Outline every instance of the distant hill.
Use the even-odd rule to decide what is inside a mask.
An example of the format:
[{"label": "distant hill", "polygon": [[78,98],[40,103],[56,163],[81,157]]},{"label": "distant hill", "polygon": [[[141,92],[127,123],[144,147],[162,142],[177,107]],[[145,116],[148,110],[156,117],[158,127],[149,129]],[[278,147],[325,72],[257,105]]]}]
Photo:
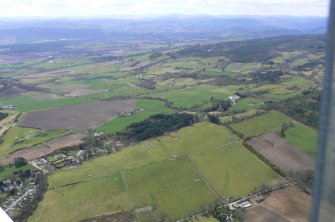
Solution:
[{"label": "distant hill", "polygon": [[71,19],[37,20],[22,20],[24,21],[12,20],[0,21],[0,44],[13,43],[22,43],[34,41],[56,40],[63,39],[74,39],[121,38],[125,39],[134,37],[146,40],[152,38],[166,40],[221,40],[238,38],[239,39],[246,39],[286,35],[317,34],[324,33],[326,29],[326,18],[314,17],[282,17],[278,16],[274,17],[224,17],[202,16],[182,16],[175,15],[157,18],[131,20],[123,19]]}]

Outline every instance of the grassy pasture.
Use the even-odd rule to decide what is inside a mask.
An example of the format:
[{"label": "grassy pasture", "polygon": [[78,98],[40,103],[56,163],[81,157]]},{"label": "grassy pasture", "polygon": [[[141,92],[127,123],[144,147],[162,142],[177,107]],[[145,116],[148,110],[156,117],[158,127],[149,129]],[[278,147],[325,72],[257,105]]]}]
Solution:
[{"label": "grassy pasture", "polygon": [[71,69],[71,73],[75,73],[73,74],[80,73],[99,74],[109,74],[119,72],[121,66],[119,63],[111,62],[105,62],[103,63],[97,63],[83,66],[73,67]]},{"label": "grassy pasture", "polygon": [[[162,81],[158,81],[156,85],[156,86],[158,90],[175,89],[182,87],[189,86],[193,86],[198,84],[196,83],[199,83],[207,81],[208,80],[197,80],[190,78],[173,78],[166,80]],[[170,85],[172,82],[173,80],[174,82],[173,86],[170,86]]]},{"label": "grassy pasture", "polygon": [[196,217],[195,221],[200,222],[218,222],[220,221],[211,216],[198,216],[200,217]]},{"label": "grassy pasture", "polygon": [[233,105],[232,109],[235,110],[246,110],[253,109],[257,108],[263,104],[263,100],[254,98],[245,98],[241,100],[240,101]]},{"label": "grassy pasture", "polygon": [[[293,78],[288,80],[280,83],[278,84],[267,84],[253,88],[252,87],[251,91],[266,90],[270,90],[270,92],[262,95],[266,97],[266,98],[273,99],[286,99],[295,95],[296,95],[305,89],[307,89],[311,86],[313,85],[313,81],[306,79],[302,77],[295,77]],[[298,87],[298,89],[293,89],[290,87]]]},{"label": "grassy pasture", "polygon": [[285,139],[291,144],[295,145],[306,153],[310,155],[316,157],[317,147],[318,133],[313,129],[312,129],[305,125],[298,122],[294,121],[294,127],[288,129],[285,133]]},{"label": "grassy pasture", "polygon": [[292,66],[298,66],[303,65],[309,62],[309,58],[300,58],[291,63]]},{"label": "grassy pasture", "polygon": [[32,66],[33,69],[40,70],[49,70],[65,68],[72,66],[78,66],[93,62],[88,58],[78,58],[74,59],[57,59],[41,63],[37,63],[33,65]]},{"label": "grassy pasture", "polygon": [[228,71],[224,71],[217,69],[208,69],[204,71],[200,71],[199,74],[199,75],[204,76],[213,77],[222,76],[235,77],[239,75],[239,73],[235,72]]},{"label": "grassy pasture", "polygon": [[173,132],[165,136],[158,138],[162,143],[168,152],[172,155],[180,155],[201,152],[215,148],[223,146],[225,144],[233,142],[237,140],[237,136],[230,131],[225,127],[218,125],[212,124],[208,122],[202,122],[192,126],[182,129],[176,132]]},{"label": "grassy pasture", "polygon": [[158,97],[166,99],[172,102],[174,107],[191,107],[197,105],[202,105],[209,104],[210,99],[212,96],[216,98],[226,99],[235,92],[235,86],[223,87],[216,87],[208,85],[201,85],[199,86],[194,86],[188,89],[184,88],[175,90],[171,90],[164,92],[153,93],[147,94],[154,97]]},{"label": "grassy pasture", "polygon": [[88,98],[82,97],[76,97],[72,98],[68,98],[51,100],[39,102],[31,103],[20,105],[16,109],[22,112],[29,112],[37,110],[47,109],[60,107],[78,104],[88,103],[93,101],[93,100]]},{"label": "grassy pasture", "polygon": [[115,153],[111,155],[100,157],[93,160],[87,161],[80,166],[80,167],[69,170],[67,169],[63,169],[56,172],[49,177],[49,187],[53,188],[69,184],[103,177],[114,173],[120,170],[126,169],[130,169],[134,168],[165,159],[169,157],[167,153],[164,149],[162,145],[155,140],[148,140],[142,143],[126,148],[120,152]]},{"label": "grassy pasture", "polygon": [[6,156],[10,153],[14,151],[19,149],[33,146],[47,141],[55,138],[63,136],[69,133],[69,131],[61,130],[56,130],[46,131],[45,133],[41,134],[42,131],[37,129],[14,126],[12,126],[4,136],[3,139],[3,143],[0,144],[0,156]]},{"label": "grassy pasture", "polygon": [[115,174],[100,179],[74,185],[64,187],[48,191],[44,197],[42,204],[39,204],[37,209],[29,219],[30,222],[41,222],[50,221],[51,217],[53,222],[64,222],[79,221],[77,220],[98,215],[105,214],[129,209],[130,207],[126,190],[120,172],[116,172]]},{"label": "grassy pasture", "polygon": [[31,97],[29,96],[24,95],[20,96],[17,96],[5,99],[0,100],[0,105],[12,104],[16,105],[18,111],[23,112],[27,112],[44,109],[61,107],[71,105],[86,103],[93,101],[92,99],[83,97],[65,98],[57,99],[42,101],[36,101]]},{"label": "grassy pasture", "polygon": [[170,113],[174,112],[173,110],[168,108],[164,106],[164,101],[154,100],[141,99],[137,101],[137,107],[140,108],[144,109],[144,111],[139,112],[133,115],[134,116],[118,117],[114,118],[105,123],[96,129],[98,131],[103,131],[108,133],[112,133],[120,131],[124,129],[131,124],[134,123],[142,121],[147,118],[155,114],[162,113]]},{"label": "grassy pasture", "polygon": [[18,110],[23,107],[30,104],[35,102],[31,97],[24,95],[25,96],[21,95],[19,96],[15,96],[7,98],[1,99],[0,101],[0,105],[5,105],[12,104],[16,105]]},{"label": "grassy pasture", "polygon": [[219,193],[224,197],[240,197],[249,194],[254,191],[254,189],[263,183],[271,185],[273,181],[280,178],[280,176],[268,166],[251,153],[243,146],[241,142],[234,142],[236,143],[229,144],[218,149],[214,149],[191,155],[192,159],[194,160],[206,177]]},{"label": "grassy pasture", "polygon": [[308,79],[306,79],[302,77],[295,77],[291,79],[285,82],[284,82],[280,84],[286,87],[298,86],[298,87],[302,88],[306,88],[310,87],[313,83],[313,81]]},{"label": "grassy pasture", "polygon": [[28,169],[33,169],[31,165],[27,165],[20,167],[15,167],[13,164],[12,166],[8,166],[4,167],[4,170],[2,171],[0,171],[0,180],[4,180],[7,177],[13,174],[13,173],[17,173],[21,171],[30,170]]},{"label": "grassy pasture", "polygon": [[[57,214],[61,216],[62,221],[73,221],[81,215],[87,217],[97,215],[87,207],[95,206],[99,213],[109,213],[119,210],[135,209],[150,205],[155,207],[152,212],[140,213],[138,217],[140,221],[157,221],[160,216],[164,215],[175,220],[211,203],[217,199],[217,193],[212,189],[213,185],[223,196],[227,190],[234,191],[233,195],[238,196],[251,192],[253,188],[261,183],[268,183],[277,178],[274,172],[245,149],[233,134],[225,127],[207,122],[202,122],[194,125],[155,139],[148,140],[122,150],[122,151],[88,161],[77,168],[69,169],[62,169],[49,176],[49,190],[30,221],[42,221]],[[121,172],[125,187],[114,192],[114,185],[107,186],[104,180],[119,174]],[[228,183],[223,183],[212,175],[216,175]],[[75,209],[77,213],[71,214],[70,209]],[[128,202],[123,201],[128,192]],[[256,175],[251,174],[257,171],[261,172]],[[96,196],[92,196],[92,189]],[[231,169],[233,173],[227,174]],[[237,182],[244,185],[236,185]],[[208,162],[208,166],[203,163]]]},{"label": "grassy pasture", "polygon": [[261,69],[259,68],[271,67],[270,65],[266,65],[259,63],[232,63],[228,65],[225,70],[229,72],[240,73],[245,73],[257,70]]},{"label": "grassy pasture", "polygon": [[221,117],[220,118],[221,123],[226,123],[231,121],[235,118],[239,118],[248,117],[253,115],[257,113],[257,109],[250,109],[245,112],[239,113],[234,115],[230,115]]},{"label": "grassy pasture", "polygon": [[166,215],[171,219],[174,220],[178,219],[186,214],[198,209],[199,211],[199,207],[207,205],[215,201],[216,197],[208,187],[201,177],[192,163],[187,157],[163,161],[145,166],[135,169],[126,171],[126,176],[129,189],[130,197],[134,204],[134,208],[142,207],[150,205],[155,207],[155,211],[145,215],[140,216],[140,221],[156,221],[161,214]]},{"label": "grassy pasture", "polygon": [[254,136],[262,134],[266,132],[278,130],[280,129],[282,124],[286,123],[291,121],[291,118],[277,111],[271,111],[267,113],[238,123],[232,124],[231,127],[239,132],[240,132],[246,137]]}]

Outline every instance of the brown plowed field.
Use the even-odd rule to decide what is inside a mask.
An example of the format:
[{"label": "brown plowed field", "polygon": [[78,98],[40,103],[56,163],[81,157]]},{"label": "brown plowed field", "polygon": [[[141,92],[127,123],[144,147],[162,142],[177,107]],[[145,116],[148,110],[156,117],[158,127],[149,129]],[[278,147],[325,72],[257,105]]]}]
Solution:
[{"label": "brown plowed field", "polygon": [[75,105],[52,109],[36,111],[24,114],[20,117],[19,121],[19,125],[29,127],[44,129],[77,129],[81,130],[88,129],[92,129],[97,127],[112,117],[125,110],[134,108],[136,105],[136,100],[127,99],[125,100],[118,100],[100,101],[92,103]]},{"label": "brown plowed field", "polygon": [[308,221],[311,202],[311,198],[306,194],[292,187],[288,187],[286,188],[274,191],[261,203],[254,207],[248,209],[242,212],[240,216],[247,222],[304,222]]},{"label": "brown plowed field", "polygon": [[271,133],[267,133],[257,137],[252,138],[246,142],[250,146],[258,153],[264,157],[270,162],[281,170],[285,172],[290,172],[290,171],[294,172],[301,171],[313,170],[315,164],[313,159],[302,151],[296,147],[290,144],[284,139],[272,131]]},{"label": "brown plowed field", "polygon": [[6,165],[10,164],[14,162],[15,158],[22,157],[29,161],[29,160],[33,160],[49,154],[57,150],[58,149],[60,149],[76,145],[78,145],[84,141],[80,140],[85,136],[81,134],[71,134],[73,135],[69,135],[51,140],[45,143],[41,146],[28,148],[26,149],[19,150],[9,155],[8,157],[0,159],[0,165]]}]

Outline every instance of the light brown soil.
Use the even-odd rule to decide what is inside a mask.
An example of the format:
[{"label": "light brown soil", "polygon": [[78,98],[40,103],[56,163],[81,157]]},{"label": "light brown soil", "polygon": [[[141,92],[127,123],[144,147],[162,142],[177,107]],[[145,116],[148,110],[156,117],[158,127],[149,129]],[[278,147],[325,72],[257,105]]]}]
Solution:
[{"label": "light brown soil", "polygon": [[133,222],[135,221],[134,217],[130,214],[126,212],[121,212],[117,213],[108,215],[97,216],[92,218],[84,219],[77,222]]},{"label": "light brown soil", "polygon": [[271,132],[272,133],[267,133],[257,137],[255,137],[246,142],[251,146],[255,151],[263,156],[274,165],[278,167],[281,170],[285,172],[296,171],[294,172],[300,171],[313,170],[315,164],[313,159],[302,151],[296,147],[290,144],[285,140],[275,133]]},{"label": "light brown soil", "polygon": [[23,114],[19,120],[19,125],[21,126],[37,128],[44,129],[77,129],[81,130],[88,129],[92,129],[97,127],[119,113],[129,109],[133,109],[136,105],[135,100],[128,99],[126,100],[118,100],[100,101],[92,103],[75,105],[52,109],[37,111]]},{"label": "light brown soil", "polygon": [[45,143],[41,146],[28,148],[26,149],[19,150],[9,155],[8,157],[0,159],[0,165],[6,165],[10,164],[14,162],[15,158],[22,157],[29,161],[29,160],[33,160],[49,154],[59,149],[70,147],[84,142],[81,139],[85,136],[81,134],[71,134],[73,135],[69,135],[51,140]]},{"label": "light brown soil", "polygon": [[77,145],[83,142],[82,139],[84,136],[81,134],[73,134],[54,139],[44,143],[45,146],[55,150],[58,149],[66,147],[71,147],[69,146]]},{"label": "light brown soil", "polygon": [[253,207],[241,213],[241,217],[247,222],[294,222],[304,222],[308,221],[311,202],[311,197],[304,193],[292,187],[286,187],[286,188],[274,191],[261,203],[255,207]]}]

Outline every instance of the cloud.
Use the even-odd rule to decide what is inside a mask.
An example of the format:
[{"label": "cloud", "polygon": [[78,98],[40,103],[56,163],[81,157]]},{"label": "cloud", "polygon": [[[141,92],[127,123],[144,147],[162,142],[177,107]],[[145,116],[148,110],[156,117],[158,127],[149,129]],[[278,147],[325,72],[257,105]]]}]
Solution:
[{"label": "cloud", "polygon": [[305,16],[326,16],[328,12],[328,0],[0,0],[0,17],[28,17],[32,16],[47,17],[65,17],[86,16],[91,17],[100,16],[133,15],[152,16],[174,14],[180,14],[193,15],[198,14],[221,15],[282,15]]}]

